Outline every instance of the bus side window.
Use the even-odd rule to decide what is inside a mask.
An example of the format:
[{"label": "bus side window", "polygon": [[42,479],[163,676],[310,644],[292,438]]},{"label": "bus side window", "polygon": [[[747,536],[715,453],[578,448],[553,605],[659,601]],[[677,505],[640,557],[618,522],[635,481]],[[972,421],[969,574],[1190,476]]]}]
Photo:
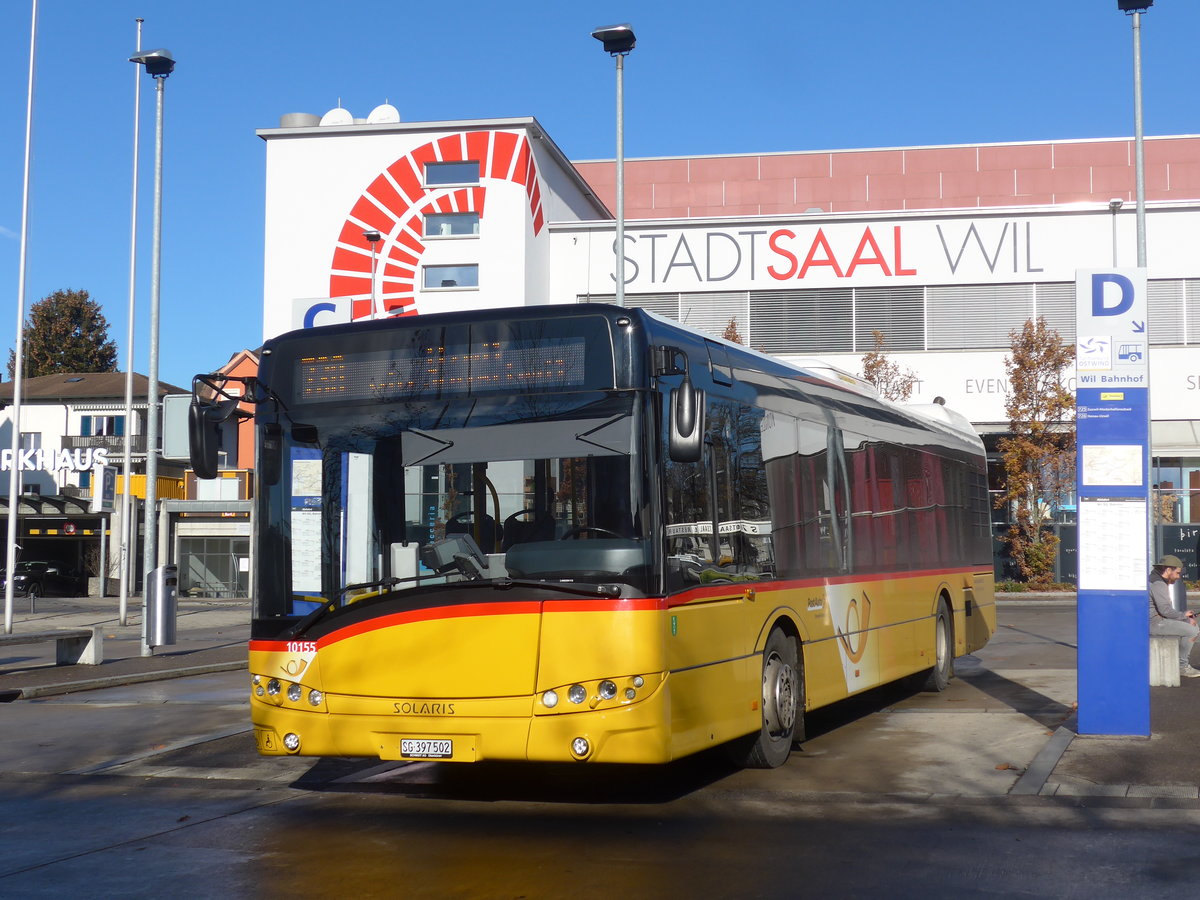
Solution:
[{"label": "bus side window", "polygon": [[716,529],[720,539],[718,567],[731,581],[755,580],[772,568],[771,529],[765,474],[762,461],[762,424],[765,411],[731,401],[714,401],[710,409],[712,465],[716,500]]}]

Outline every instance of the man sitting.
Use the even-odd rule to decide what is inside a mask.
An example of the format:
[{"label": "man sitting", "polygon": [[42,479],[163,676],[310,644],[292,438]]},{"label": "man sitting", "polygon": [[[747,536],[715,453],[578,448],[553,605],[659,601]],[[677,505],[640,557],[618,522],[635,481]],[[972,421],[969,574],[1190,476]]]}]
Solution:
[{"label": "man sitting", "polygon": [[1177,637],[1179,641],[1180,673],[1182,677],[1200,677],[1200,671],[1190,665],[1190,652],[1200,633],[1194,613],[1189,610],[1181,612],[1176,609],[1171,597],[1171,585],[1179,581],[1183,572],[1183,563],[1176,556],[1167,555],[1160,558],[1153,567],[1149,576],[1149,600],[1150,634]]}]

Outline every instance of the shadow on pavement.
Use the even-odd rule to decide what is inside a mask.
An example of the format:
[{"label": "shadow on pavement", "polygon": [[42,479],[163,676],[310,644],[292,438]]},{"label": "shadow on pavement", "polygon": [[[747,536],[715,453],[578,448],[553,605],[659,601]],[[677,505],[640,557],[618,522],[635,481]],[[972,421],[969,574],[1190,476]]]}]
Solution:
[{"label": "shadow on pavement", "polygon": [[1031,688],[984,668],[980,668],[972,672],[957,675],[963,682],[1000,701],[1015,711],[1023,714],[1049,728],[1055,728],[1062,724],[1074,711],[1072,707],[1045,695]]}]

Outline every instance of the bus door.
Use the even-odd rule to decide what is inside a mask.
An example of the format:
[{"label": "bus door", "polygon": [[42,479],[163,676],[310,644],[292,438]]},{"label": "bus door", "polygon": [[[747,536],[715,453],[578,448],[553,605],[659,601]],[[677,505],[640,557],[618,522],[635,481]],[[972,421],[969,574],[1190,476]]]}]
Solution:
[{"label": "bus door", "polygon": [[759,604],[755,597],[774,576],[774,556],[762,446],[764,411],[711,394],[707,399],[705,443],[699,462],[674,462],[667,451],[668,437],[664,432],[661,445],[666,583],[668,598],[667,646],[669,667],[682,689],[672,694],[691,704],[672,709],[674,729],[685,744],[696,736],[691,732],[711,727],[729,735],[744,731],[746,708],[741,699],[760,689],[761,665],[754,649],[765,617],[773,609],[768,596]]}]

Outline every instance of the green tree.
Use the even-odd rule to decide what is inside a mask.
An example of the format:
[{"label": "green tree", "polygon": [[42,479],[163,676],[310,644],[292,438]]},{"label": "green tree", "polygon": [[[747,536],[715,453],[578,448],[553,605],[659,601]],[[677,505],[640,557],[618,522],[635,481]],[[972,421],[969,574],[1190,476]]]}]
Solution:
[{"label": "green tree", "polygon": [[1006,537],[1012,558],[1026,579],[1037,587],[1051,582],[1059,541],[1050,527],[1056,508],[1073,484],[1075,455],[1074,398],[1063,384],[1064,372],[1074,360],[1074,347],[1065,344],[1058,332],[1048,327],[1043,317],[1036,320],[1028,320],[1021,331],[1011,332],[1012,352],[1004,361],[1011,387],[1005,407],[1011,433],[997,443],[1003,460],[1005,482],[995,505],[1009,508],[1013,519]]},{"label": "green tree", "polygon": [[902,402],[910,398],[918,379],[916,374],[910,369],[903,369],[889,357],[884,347],[885,337],[882,331],[873,329],[874,349],[864,355],[862,362],[862,377],[875,386],[881,396],[888,400]]},{"label": "green tree", "polygon": [[[90,299],[87,290],[57,290],[32,305],[24,326],[24,375],[29,378],[58,373],[78,373],[111,372],[117,370],[117,351],[115,343],[108,338],[108,324],[98,303]],[[10,380],[15,376],[15,350],[10,350],[7,369]]]}]

